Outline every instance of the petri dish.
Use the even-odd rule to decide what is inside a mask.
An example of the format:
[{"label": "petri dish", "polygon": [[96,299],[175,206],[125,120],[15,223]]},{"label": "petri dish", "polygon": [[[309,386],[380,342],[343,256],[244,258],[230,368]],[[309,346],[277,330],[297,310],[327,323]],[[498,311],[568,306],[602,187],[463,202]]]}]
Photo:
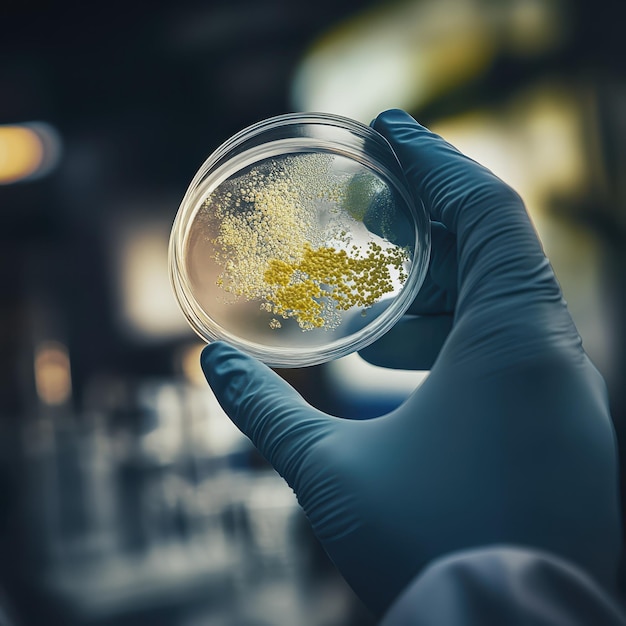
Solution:
[{"label": "petri dish", "polygon": [[237,133],[214,151],[201,166],[184,195],[174,221],[169,244],[169,274],[176,300],[194,331],[206,342],[224,340],[273,367],[302,367],[323,363],[364,348],[390,329],[406,311],[420,289],[427,270],[430,251],[430,223],[420,199],[414,197],[390,143],[371,127],[341,116],[319,113],[292,113],[263,120]]}]

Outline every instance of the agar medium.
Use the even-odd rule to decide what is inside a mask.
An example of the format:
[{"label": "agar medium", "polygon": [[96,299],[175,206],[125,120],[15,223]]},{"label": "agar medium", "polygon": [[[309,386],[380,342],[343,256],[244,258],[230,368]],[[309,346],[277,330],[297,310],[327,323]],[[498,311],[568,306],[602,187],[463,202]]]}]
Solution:
[{"label": "agar medium", "polygon": [[224,143],[205,161],[189,186],[174,221],[169,246],[170,277],[176,299],[194,331],[205,341],[224,340],[273,367],[302,367],[326,362],[365,347],[385,333],[407,310],[424,280],[430,252],[430,223],[420,201],[412,196],[392,147],[377,131],[355,121],[334,115],[298,113],[275,117],[248,127]]}]

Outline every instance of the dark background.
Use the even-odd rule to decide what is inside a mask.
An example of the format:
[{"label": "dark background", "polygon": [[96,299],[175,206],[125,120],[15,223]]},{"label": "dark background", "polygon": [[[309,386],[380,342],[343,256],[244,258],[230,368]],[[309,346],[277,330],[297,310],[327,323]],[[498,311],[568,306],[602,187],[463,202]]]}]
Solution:
[{"label": "dark background", "polygon": [[[434,5],[435,1],[391,2],[337,0],[299,3],[282,0],[230,1],[119,2],[11,4],[0,9],[0,126],[42,121],[54,128],[62,149],[57,164],[44,176],[0,185],[0,530],[0,569],[8,610],[19,624],[239,625],[244,624],[367,624],[371,619],[321,554],[289,492],[242,439],[209,433],[203,446],[190,433],[212,415],[216,424],[225,419],[184,362],[199,346],[182,321],[147,331],[132,317],[122,283],[132,270],[123,260],[137,233],[160,232],[165,255],[168,230],[190,179],[208,154],[235,132],[256,121],[299,108],[292,84],[302,61],[329,31],[375,11]],[[585,184],[570,190],[565,186],[543,203],[538,223],[550,222],[544,246],[555,253],[555,266],[590,354],[607,380],[619,441],[626,435],[626,316],[626,81],[622,2],[547,2],[559,15],[552,45],[530,55],[511,51],[504,32],[493,29],[494,51],[487,63],[431,96],[405,105],[422,123],[438,128],[470,111],[497,112],[534,87],[557,84],[577,108]],[[332,412],[362,417],[398,402],[397,396],[375,400],[339,387],[331,367],[282,372],[312,403]],[[71,395],[52,401],[38,387],[36,357],[46,346],[70,368]],[[580,257],[580,245],[594,265],[586,290],[568,274],[568,263]],[[486,25],[503,6],[532,9],[534,2],[475,2]],[[161,291],[154,291],[154,309],[166,307]],[[588,307],[589,287],[598,299]],[[400,104],[389,94],[389,108]]]}]

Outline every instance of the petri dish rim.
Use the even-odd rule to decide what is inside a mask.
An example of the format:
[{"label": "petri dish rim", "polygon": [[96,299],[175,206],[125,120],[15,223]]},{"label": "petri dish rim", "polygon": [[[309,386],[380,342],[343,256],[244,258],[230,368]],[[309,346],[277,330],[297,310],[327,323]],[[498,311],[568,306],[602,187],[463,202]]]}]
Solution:
[{"label": "petri dish rim", "polygon": [[[396,155],[387,140],[372,128],[354,120],[326,113],[292,113],[263,120],[238,132],[216,149],[203,163],[189,185],[180,205],[173,224],[168,251],[170,281],[178,304],[194,332],[205,342],[224,340],[273,367],[302,367],[320,364],[362,349],[380,337],[392,327],[406,311],[417,294],[426,274],[430,252],[430,223],[421,201],[415,197],[405,179]],[[303,152],[322,152],[344,156],[377,173],[401,198],[413,221],[415,236],[415,247],[409,274],[401,291],[383,312],[370,323],[359,330],[323,345],[295,349],[276,345],[269,346],[243,339],[216,323],[204,311],[195,299],[185,269],[185,248],[194,219],[201,206],[197,196],[205,197],[222,182],[248,165],[258,162],[263,158]],[[323,128],[322,136],[302,134],[288,134],[294,125],[301,131],[315,131]],[[271,135],[277,129],[286,134],[282,140],[262,140],[267,134]],[[325,136],[330,132],[339,132],[340,137]]]}]

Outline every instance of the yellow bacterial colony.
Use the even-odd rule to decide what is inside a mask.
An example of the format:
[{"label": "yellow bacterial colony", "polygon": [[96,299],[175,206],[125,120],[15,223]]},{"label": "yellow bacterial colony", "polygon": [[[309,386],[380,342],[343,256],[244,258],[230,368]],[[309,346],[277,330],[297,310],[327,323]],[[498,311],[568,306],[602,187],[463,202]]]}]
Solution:
[{"label": "yellow bacterial colony", "polygon": [[264,276],[267,284],[274,288],[263,308],[285,318],[295,318],[301,328],[307,330],[335,325],[336,317],[330,314],[324,303],[330,300],[336,310],[347,310],[353,307],[370,307],[384,295],[393,291],[394,285],[388,266],[394,267],[398,272],[401,281],[405,280],[403,265],[406,259],[406,252],[398,247],[385,251],[377,243],[370,242],[368,254],[361,258],[348,256],[347,252],[330,247],[313,248],[305,242],[302,259],[294,264],[277,259],[271,260]]},{"label": "yellow bacterial colony", "polygon": [[[365,247],[351,243],[347,221],[355,218],[340,215],[337,208],[343,197],[341,184],[328,185],[327,171],[331,163],[329,154],[294,155],[285,161],[264,170],[251,170],[246,176],[206,200],[203,207],[212,213],[214,259],[223,270],[217,280],[218,286],[236,298],[261,301],[261,309],[275,316],[269,321],[269,327],[275,330],[283,327],[279,319],[294,319],[303,330],[336,328],[341,321],[340,312],[356,307],[367,309],[406,280],[405,266],[409,257],[406,249],[390,245],[384,247],[371,240]],[[322,225],[319,218],[321,205],[326,216]]]}]

